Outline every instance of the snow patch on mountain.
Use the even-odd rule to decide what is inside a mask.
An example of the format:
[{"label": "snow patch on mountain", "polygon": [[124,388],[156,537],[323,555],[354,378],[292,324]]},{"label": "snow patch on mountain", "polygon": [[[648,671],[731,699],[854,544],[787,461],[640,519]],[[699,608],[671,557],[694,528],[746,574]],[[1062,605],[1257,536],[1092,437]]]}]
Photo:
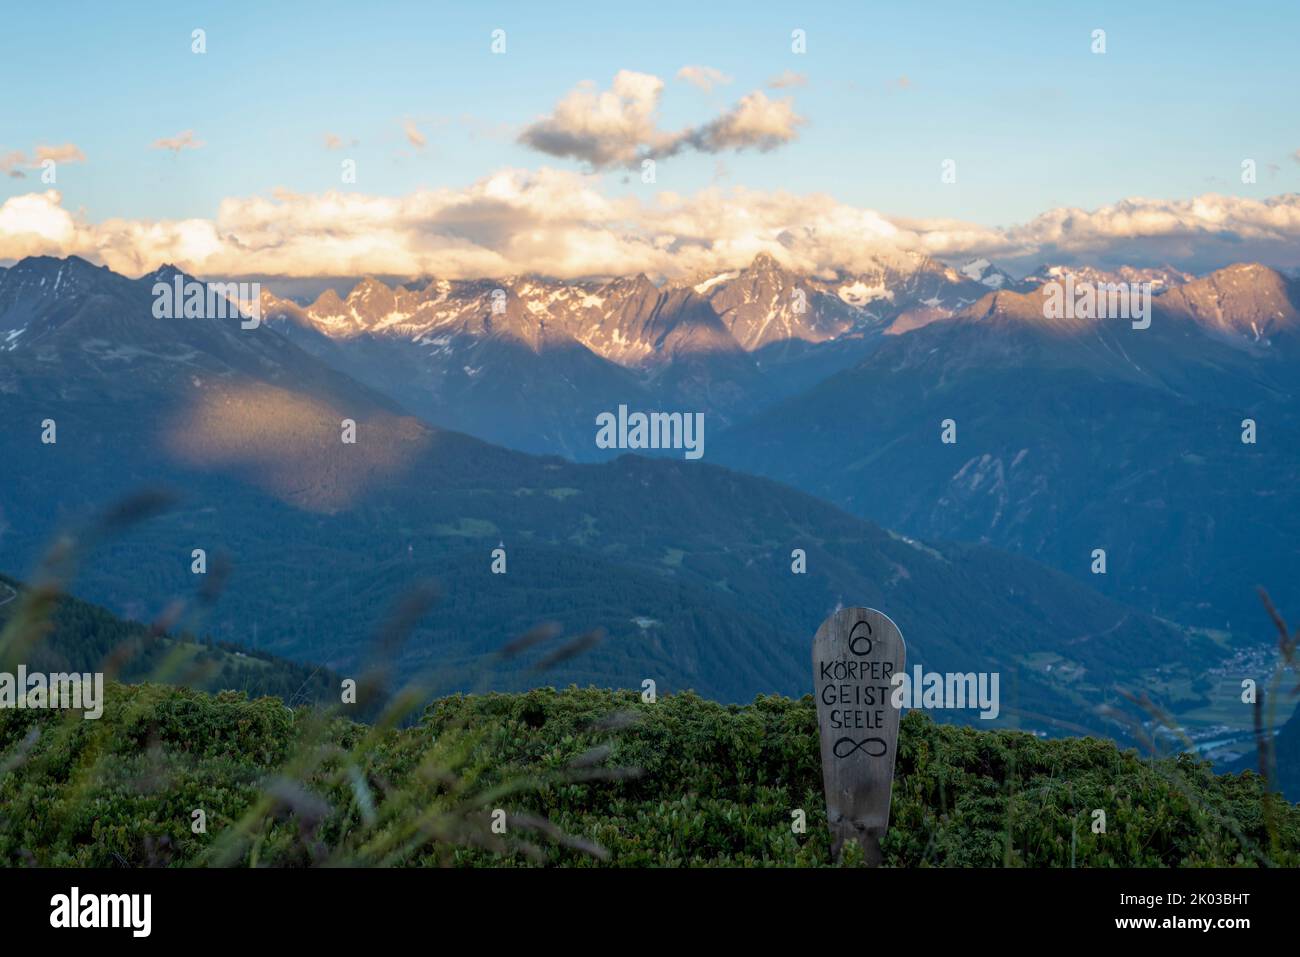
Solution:
[{"label": "snow patch on mountain", "polygon": [[737,272],[725,272],[713,276],[697,284],[692,287],[696,293],[703,295],[710,289],[722,282],[726,282],[735,278],[740,274]]},{"label": "snow patch on mountain", "polygon": [[883,285],[869,285],[859,280],[851,284],[840,286],[837,290],[837,294],[841,301],[852,306],[862,306],[870,302],[880,299],[893,299],[893,294]]}]

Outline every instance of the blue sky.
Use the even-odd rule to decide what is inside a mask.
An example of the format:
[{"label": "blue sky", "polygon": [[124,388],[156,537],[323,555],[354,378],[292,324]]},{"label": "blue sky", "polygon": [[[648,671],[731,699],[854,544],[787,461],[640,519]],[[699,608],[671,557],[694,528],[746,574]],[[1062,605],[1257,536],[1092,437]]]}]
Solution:
[{"label": "blue sky", "polygon": [[[1094,208],[1134,195],[1178,200],[1209,192],[1261,198],[1300,189],[1298,118],[1300,4],[1148,3],[616,3],[131,3],[116,5],[53,2],[9,6],[0,40],[0,153],[75,142],[87,160],[58,170],[63,206],[90,220],[214,217],[223,198],[268,195],[276,187],[311,194],[337,188],[340,156],[356,158],[359,189],[376,196],[399,196],[422,188],[463,187],[501,168],[583,170],[580,161],[538,154],[515,137],[584,79],[605,90],[618,70],[635,70],[664,78],[660,125],[669,131],[706,122],[785,69],[807,75],[807,86],[766,93],[791,96],[804,123],[796,140],[770,152],[685,153],[660,161],[657,188],[689,194],[712,184],[831,195],[839,202],[904,217],[950,218],[992,226],[1017,225],[1054,206]],[[687,63],[715,67],[734,81],[707,93],[673,77]],[[174,155],[149,144],[187,129],[206,145]],[[0,199],[42,189],[37,173],[24,179],[0,177]],[[603,175],[609,193],[645,191],[614,170]],[[938,164],[947,157],[958,162],[958,183],[941,185]],[[413,150],[402,132],[410,119],[428,140],[425,149]],[[1238,169],[1246,156],[1258,162],[1258,183],[1241,184]],[[490,31],[507,30],[507,54],[490,54]],[[190,53],[190,32],[206,29],[208,53]],[[790,31],[807,30],[807,54],[790,52]],[[322,143],[327,131],[358,144],[330,152]],[[1106,30],[1106,54],[1089,51],[1095,28]]]}]

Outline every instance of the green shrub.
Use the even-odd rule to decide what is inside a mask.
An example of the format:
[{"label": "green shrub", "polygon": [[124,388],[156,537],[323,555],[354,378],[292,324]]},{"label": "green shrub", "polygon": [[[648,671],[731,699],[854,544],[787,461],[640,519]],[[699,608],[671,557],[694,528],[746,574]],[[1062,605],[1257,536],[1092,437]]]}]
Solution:
[{"label": "green shrub", "polygon": [[[813,700],[761,696],[747,706],[722,705],[686,692],[643,704],[638,693],[592,689],[456,696],[435,700],[418,724],[402,728],[392,719],[366,727],[307,706],[291,711],[278,700],[150,685],[109,685],[104,716],[98,722],[46,711],[0,711],[0,861],[12,865],[70,866],[387,864],[416,865],[821,866],[831,864]],[[938,724],[915,711],[902,720],[889,833],[883,841],[885,864],[895,866],[1131,867],[1135,866],[1300,865],[1300,809],[1266,793],[1256,774],[1214,776],[1206,764],[1188,757],[1151,761],[1097,738],[1043,740],[1028,734]],[[497,807],[510,815],[503,838],[489,827]],[[191,832],[192,811],[206,812],[207,833]],[[806,812],[806,834],[791,831],[796,808]],[[1105,834],[1093,831],[1093,811],[1105,811]]]}]

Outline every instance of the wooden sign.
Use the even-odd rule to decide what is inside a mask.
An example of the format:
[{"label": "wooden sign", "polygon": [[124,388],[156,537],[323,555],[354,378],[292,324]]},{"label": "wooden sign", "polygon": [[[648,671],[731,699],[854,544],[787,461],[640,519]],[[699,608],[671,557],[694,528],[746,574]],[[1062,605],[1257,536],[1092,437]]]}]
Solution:
[{"label": "wooden sign", "polygon": [[819,720],[821,762],[833,852],[838,860],[846,840],[856,840],[862,847],[869,865],[881,863],[880,841],[888,826],[900,711],[891,705],[893,675],[902,673],[905,665],[905,643],[895,622],[875,609],[856,607],[839,610],[822,623],[813,641],[814,682]]}]

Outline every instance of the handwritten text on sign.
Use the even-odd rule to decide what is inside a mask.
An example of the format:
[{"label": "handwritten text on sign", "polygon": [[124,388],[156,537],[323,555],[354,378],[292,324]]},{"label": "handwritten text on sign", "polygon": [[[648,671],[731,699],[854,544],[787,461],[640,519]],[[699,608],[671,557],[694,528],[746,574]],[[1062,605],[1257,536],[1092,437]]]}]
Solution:
[{"label": "handwritten text on sign", "polygon": [[905,666],[905,646],[899,629],[888,617],[873,609],[858,607],[839,610],[821,625],[814,640],[813,661],[824,783],[833,847],[837,857],[845,840],[853,839],[862,845],[870,863],[880,862],[879,840],[887,828],[900,713],[891,703],[891,679]]}]

